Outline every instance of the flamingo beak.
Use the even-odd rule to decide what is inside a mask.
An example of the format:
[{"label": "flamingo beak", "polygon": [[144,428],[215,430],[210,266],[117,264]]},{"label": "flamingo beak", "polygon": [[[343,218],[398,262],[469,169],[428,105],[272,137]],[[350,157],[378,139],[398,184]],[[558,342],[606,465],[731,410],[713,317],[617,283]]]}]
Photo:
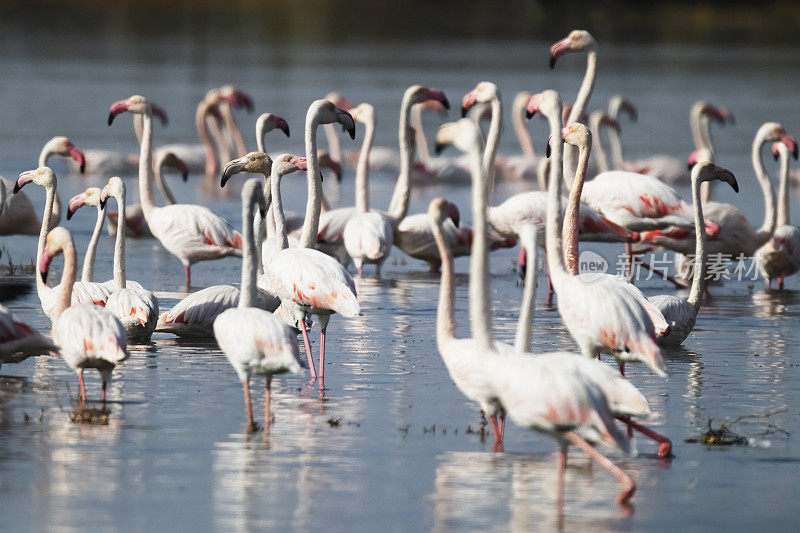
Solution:
[{"label": "flamingo beak", "polygon": [[348,111],[340,108],[336,108],[336,112],[337,120],[342,126],[345,131],[350,135],[351,139],[355,140],[355,122],[353,118]]},{"label": "flamingo beak", "polygon": [[526,114],[526,118],[531,119],[536,113],[540,111],[540,108],[542,96],[541,93],[536,93],[538,94],[531,95],[526,104],[525,108]]},{"label": "flamingo beak", "polygon": [[127,100],[123,100],[115,102],[111,105],[110,110],[108,117],[108,125],[111,126],[115,118],[120,114],[127,111],[129,107],[129,104]]},{"label": "flamingo beak", "polygon": [[735,192],[739,193],[739,188],[738,183],[733,173],[727,169],[715,165],[714,169],[716,176],[718,179],[727,183],[733,188]]},{"label": "flamingo beak", "polygon": [[240,90],[233,90],[233,101],[232,105],[236,107],[244,107],[248,113],[252,113],[254,109],[254,103],[252,97],[248,94]]},{"label": "flamingo beak", "polygon": [[68,221],[69,221],[77,210],[85,205],[86,200],[86,196],[85,192],[75,196],[70,200],[66,217]]},{"label": "flamingo beak", "polygon": [[456,204],[452,203],[453,202],[448,202],[447,212],[449,217],[457,228],[460,224],[460,211]]},{"label": "flamingo beak", "polygon": [[108,198],[110,195],[107,186],[102,189],[100,197],[100,207],[101,209],[105,209]]},{"label": "flamingo beak", "polygon": [[441,154],[448,145],[448,143],[441,142],[437,141],[435,144],[435,154],[439,155],[440,154]]},{"label": "flamingo beak", "polygon": [[449,110],[450,106],[449,102],[444,92],[438,89],[428,89],[426,97],[429,100],[434,100],[439,102],[445,110]]},{"label": "flamingo beak", "polygon": [[13,190],[13,194],[18,193],[21,188],[28,183],[32,182],[36,174],[36,170],[30,170],[20,174],[16,182]]},{"label": "flamingo beak", "polygon": [[305,157],[295,156],[289,160],[289,163],[296,167],[299,170],[307,170],[307,160]]},{"label": "flamingo beak", "polygon": [[771,152],[775,161],[779,160],[779,149],[778,147],[780,143],[777,142],[773,142],[771,146]]},{"label": "flamingo beak", "polygon": [[786,146],[792,154],[796,161],[798,158],[799,153],[798,150],[798,144],[796,140],[792,136],[787,133],[783,133],[780,138],[781,140]]},{"label": "flamingo beak", "polygon": [[76,161],[79,165],[80,173],[83,174],[85,170],[85,156],[83,152],[71,143],[67,144],[67,149],[70,157]]},{"label": "flamingo beak", "polygon": [[550,158],[552,151],[552,134],[548,137],[548,142],[545,149],[546,157]]},{"label": "flamingo beak", "polygon": [[467,114],[470,108],[476,104],[478,95],[476,90],[472,90],[464,96],[462,100],[461,115],[462,118],[466,117]]},{"label": "flamingo beak", "polygon": [[290,133],[289,126],[286,120],[282,118],[278,117],[276,119],[276,129],[280,129],[285,135],[287,138],[290,137]]},{"label": "flamingo beak", "polygon": [[221,176],[220,187],[224,187],[229,179],[234,175],[240,173],[244,171],[246,166],[249,161],[246,157],[247,156],[230,161],[227,163],[223,171]]},{"label": "flamingo beak", "polygon": [[49,245],[45,245],[38,267],[41,278],[43,283],[46,283],[50,264],[52,260],[49,251]]},{"label": "flamingo beak", "polygon": [[634,122],[638,122],[638,109],[632,102],[625,100],[621,108],[626,111],[630,118]]},{"label": "flamingo beak", "polygon": [[162,126],[168,126],[168,117],[165,110],[159,106],[155,105],[156,104],[151,104],[152,114],[160,119]]},{"label": "flamingo beak", "polygon": [[691,152],[688,158],[687,165],[687,170],[691,171],[691,170],[697,162],[698,158],[698,151],[696,150]]},{"label": "flamingo beak", "polygon": [[340,165],[335,161],[331,160],[329,164],[330,168],[333,172],[336,179],[337,183],[341,183],[343,174],[342,175],[342,170]]},{"label": "flamingo beak", "polygon": [[571,47],[571,42],[569,38],[565,38],[555,43],[551,46],[550,53],[551,53],[550,60],[550,69],[553,69],[555,66],[558,58],[570,51]]}]

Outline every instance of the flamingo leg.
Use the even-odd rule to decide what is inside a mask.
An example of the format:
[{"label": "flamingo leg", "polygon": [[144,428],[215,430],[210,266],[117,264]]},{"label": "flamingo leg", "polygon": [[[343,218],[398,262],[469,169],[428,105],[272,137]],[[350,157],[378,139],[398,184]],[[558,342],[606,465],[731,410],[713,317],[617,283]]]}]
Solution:
[{"label": "flamingo leg", "polygon": [[186,265],[184,266],[185,274],[186,286],[187,288],[191,286],[191,278],[190,265]]},{"label": "flamingo leg", "polygon": [[249,385],[248,380],[243,380],[243,388],[246,407],[248,419],[248,429],[253,428],[254,424],[254,420],[253,416]]},{"label": "flamingo leg", "polygon": [[634,268],[633,270],[634,263],[633,265],[634,258],[632,246],[630,243],[625,243],[625,250],[628,260],[626,266],[626,275],[628,278],[629,283],[634,283],[633,274]]},{"label": "flamingo leg", "polygon": [[620,372],[623,377],[625,377],[625,363],[621,361],[618,361],[618,365]]},{"label": "flamingo leg", "polygon": [[269,427],[271,420],[271,388],[272,376],[268,375],[266,378],[265,403],[265,419],[264,426],[266,432]]},{"label": "flamingo leg", "polygon": [[657,456],[661,458],[671,456],[671,452],[672,444],[670,439],[639,423],[634,421],[627,417],[624,421],[628,427],[629,435],[631,434],[631,430],[634,429],[659,443],[659,448]]},{"label": "flamingo leg", "polygon": [[565,474],[567,463],[567,455],[568,451],[566,445],[560,453],[559,463],[558,486],[558,505],[559,509],[563,509],[564,496],[565,488]]},{"label": "flamingo leg", "polygon": [[106,396],[107,382],[103,379],[102,384],[101,398],[103,405],[104,406],[105,406]]},{"label": "flamingo leg", "polygon": [[625,503],[632,497],[636,490],[636,485],[624,472],[611,461],[603,455],[584,439],[572,431],[565,432],[565,437],[571,442],[582,449],[588,455],[607,470],[623,484],[624,489],[618,498],[618,503]]},{"label": "flamingo leg", "polygon": [[305,320],[300,320],[300,324],[308,362],[309,369],[311,373],[313,383],[317,376],[313,358],[311,351],[310,343],[305,322]]},{"label": "flamingo leg", "polygon": [[500,440],[503,441],[504,437],[504,433],[506,416],[504,412],[500,417],[499,425],[500,427]]},{"label": "flamingo leg", "polygon": [[79,387],[80,391],[81,399],[85,401],[86,399],[86,394],[84,380],[83,369],[81,369],[78,375],[79,377]]},{"label": "flamingo leg", "polygon": [[320,388],[324,387],[324,372],[325,354],[326,338],[326,334],[327,326],[321,328],[321,332],[320,357],[319,363],[320,367],[319,376],[320,380],[319,384]]},{"label": "flamingo leg", "polygon": [[784,278],[782,277],[778,277],[778,282],[777,282],[779,291],[783,291],[784,289]]}]

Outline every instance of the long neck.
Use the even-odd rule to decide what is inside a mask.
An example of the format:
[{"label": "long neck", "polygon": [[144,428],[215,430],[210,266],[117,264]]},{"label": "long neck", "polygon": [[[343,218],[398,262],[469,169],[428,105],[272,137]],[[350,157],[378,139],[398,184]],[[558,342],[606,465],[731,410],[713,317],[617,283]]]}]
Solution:
[{"label": "long neck", "polygon": [[118,289],[126,288],[126,279],[125,256],[126,250],[125,245],[126,233],[124,224],[126,212],[126,194],[124,188],[116,198],[118,203],[118,218],[119,222],[116,236],[114,258],[114,282]]},{"label": "long neck", "polygon": [[[698,135],[701,146],[705,149],[710,156],[712,162],[715,162],[715,154],[710,132],[710,121],[707,115],[703,114],[700,114],[697,119],[698,125]],[[711,200],[712,186],[713,182],[705,181],[701,185],[701,199],[704,204]]]},{"label": "long neck", "polygon": [[374,138],[375,122],[374,119],[365,124],[365,134],[356,170],[356,207],[358,212],[369,212],[369,170],[370,172],[369,158]]},{"label": "long neck", "polygon": [[501,131],[503,118],[502,99],[499,91],[492,100],[491,105],[492,115],[485,148],[483,156],[483,162],[482,166],[484,174],[487,176],[488,181],[487,186],[489,198],[493,189],[495,169],[495,161],[501,136]]},{"label": "long neck", "polygon": [[[569,116],[567,120],[567,124],[578,122],[580,118],[586,111],[595,85],[597,61],[597,54],[595,50],[589,50],[587,54],[587,66],[583,80],[577,96]],[[576,164],[577,148],[567,144],[564,152],[563,171],[565,176],[571,177],[574,173]],[[567,185],[571,188],[571,182]]]},{"label": "long neck", "polygon": [[244,199],[242,208],[243,246],[242,276],[239,302],[238,306],[241,308],[253,307],[256,297],[256,279],[260,258],[256,253],[256,239],[254,229],[254,211],[256,203],[256,194],[264,194],[256,188],[253,188],[248,196]]},{"label": "long neck", "polygon": [[514,108],[512,114],[512,120],[514,129],[523,154],[528,157],[535,157],[535,151],[530,132],[526,126],[524,116],[525,110],[525,106],[527,99],[520,98],[514,100]]},{"label": "long neck", "polygon": [[264,241],[264,237],[266,226],[266,217],[270,215],[268,211],[266,216],[262,216],[259,212],[256,219],[254,239],[255,245],[255,259],[257,266],[257,274],[260,275],[264,274],[264,266],[262,260],[262,253]]},{"label": "long neck", "polygon": [[[62,210],[61,206],[61,202],[56,190],[53,201],[53,209],[52,211],[54,220],[53,225],[57,224],[61,217]],[[43,148],[39,156],[38,167],[46,166],[49,159],[53,153],[47,143]],[[52,229],[52,226],[48,226],[48,229]]]},{"label": "long neck", "polygon": [[578,275],[579,271],[578,265],[579,249],[578,239],[579,235],[579,216],[581,195],[586,173],[590,151],[588,146],[582,145],[579,151],[579,162],[573,182],[565,215],[564,224],[562,235],[564,243],[564,259],[567,272],[572,275]]},{"label": "long neck", "polygon": [[[603,127],[601,120],[593,115],[590,121],[590,127],[594,143],[594,153],[598,166],[598,170],[601,172],[606,172],[610,170],[610,168],[606,152],[601,137]],[[613,137],[614,133],[609,133],[609,136]],[[618,168],[615,161],[615,168]]]},{"label": "long neck", "polygon": [[690,126],[694,147],[698,151],[706,148],[701,130],[700,119],[702,108],[700,105],[693,105],[690,112]]},{"label": "long neck", "polygon": [[226,104],[221,106],[221,110],[225,122],[226,128],[233,141],[234,147],[238,153],[239,158],[243,156],[247,153],[246,145],[242,135],[241,131],[236,122],[230,107],[230,106]]},{"label": "long neck", "polygon": [[83,282],[92,282],[94,274],[94,266],[97,248],[100,236],[105,220],[105,211],[99,206],[97,206],[97,217],[90,241],[85,255],[82,269],[81,280]]},{"label": "long neck", "polygon": [[280,185],[281,177],[277,170],[277,165],[275,165],[270,178],[272,202],[271,209],[273,213],[275,228],[275,233],[278,251],[288,248],[288,240],[285,222],[285,216],[282,205],[282,201],[280,191]]},{"label": "long neck", "polygon": [[790,224],[790,203],[788,183],[789,175],[789,163],[788,152],[781,151],[780,156],[780,169],[779,188],[777,208],[777,216],[776,227]]},{"label": "long neck", "polygon": [[755,246],[758,247],[769,239],[775,229],[776,217],[774,203],[774,196],[771,182],[764,168],[761,156],[761,148],[764,143],[763,139],[761,135],[757,135],[753,143],[751,157],[757,180],[758,180],[762,190],[764,201],[764,219],[761,226],[756,232],[756,241]]},{"label": "long neck", "polygon": [[563,261],[561,230],[562,222],[561,197],[562,175],[562,144],[560,134],[562,127],[560,110],[552,116],[548,116],[553,141],[551,147],[550,177],[548,188],[548,198],[546,224],[546,243],[547,259],[549,272],[554,284],[561,278],[567,275]]},{"label": "long neck", "polygon": [[[299,246],[306,248],[311,248],[315,246],[318,229],[322,198],[322,191],[317,154],[316,130],[319,122],[316,117],[309,114],[306,119],[306,127],[305,136],[307,167],[308,196],[305,216]],[[272,202],[279,202],[278,198],[274,197]],[[273,187],[273,197],[276,191]]]},{"label": "long neck", "polygon": [[61,282],[58,288],[54,311],[52,316],[53,328],[54,332],[58,320],[63,311],[70,306],[73,288],[76,278],[77,271],[76,260],[76,252],[74,244],[71,240],[63,249],[64,263],[64,269],[62,273]]},{"label": "long neck", "polygon": [[209,130],[208,121],[206,120],[207,116],[208,106],[202,103],[198,107],[196,113],[195,122],[196,128],[202,144],[204,145],[206,153],[206,174],[211,174],[215,171],[219,164],[216,151]]},{"label": "long neck", "polygon": [[487,207],[486,184],[486,177],[482,170],[482,162],[479,147],[474,147],[468,154],[470,162],[470,168],[472,176],[473,202],[473,239],[470,263],[470,284],[469,288],[470,300],[470,317],[472,337],[486,349],[490,349],[492,341],[489,289],[488,256],[486,238],[486,215]]},{"label": "long neck", "polygon": [[[150,115],[146,113],[141,117],[143,118],[142,131],[142,138],[140,150],[138,186],[141,206],[146,219],[148,218],[152,210],[156,208],[154,200],[152,139],[153,135],[152,128],[152,119]],[[124,227],[124,218],[119,218],[121,226],[119,227]],[[122,213],[120,211],[119,216],[121,217]]]},{"label": "long neck", "polygon": [[431,158],[427,137],[425,133],[422,118],[422,103],[411,107],[411,126],[414,132],[418,155],[421,161],[426,162],[430,160]]},{"label": "long neck", "polygon": [[537,231],[536,225],[526,223],[521,230],[521,244],[524,248],[527,255],[527,267],[525,275],[525,282],[514,346],[517,352],[528,352],[532,351],[531,341],[534,324],[536,288],[537,282],[538,264],[537,241],[536,243]]},{"label": "long neck", "polygon": [[441,223],[437,223],[431,227],[441,260],[441,271],[440,286],[436,328],[437,342],[440,346],[445,341],[453,339],[456,333],[455,314],[455,293],[454,262],[452,252],[444,238]]},{"label": "long neck", "polygon": [[388,211],[389,215],[398,222],[405,218],[408,212],[410,199],[410,172],[413,160],[414,153],[410,143],[409,134],[409,117],[411,108],[409,98],[404,98],[401,108],[400,114],[398,135],[400,154],[400,170],[398,178],[390,203]]},{"label": "long neck", "polygon": [[[37,244],[36,265],[40,262],[44,249],[47,235],[51,225],[54,199],[56,195],[56,182],[54,182],[52,187],[46,187],[46,198],[42,222],[42,226],[40,230],[39,240]],[[42,290],[46,287],[40,276],[36,275],[37,290],[41,296]]]},{"label": "long neck", "polygon": [[699,311],[702,301],[705,282],[706,254],[705,248],[706,242],[705,225],[701,199],[700,182],[697,176],[697,172],[693,172],[692,181],[692,193],[694,208],[695,235],[696,241],[695,260],[694,273],[688,301],[695,308],[695,314]]},{"label": "long neck", "polygon": [[168,186],[163,176],[163,165],[157,165],[155,169],[155,178],[156,184],[161,192],[165,199],[167,204],[172,205],[176,204],[175,198],[171,190]]}]

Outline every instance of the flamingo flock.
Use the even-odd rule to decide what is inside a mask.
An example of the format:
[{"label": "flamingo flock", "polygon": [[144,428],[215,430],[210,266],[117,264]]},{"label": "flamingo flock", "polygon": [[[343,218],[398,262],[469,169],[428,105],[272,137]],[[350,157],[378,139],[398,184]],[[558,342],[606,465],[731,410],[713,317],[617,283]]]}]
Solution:
[{"label": "flamingo flock", "polygon": [[[374,264],[377,278],[393,252],[426,262],[439,282],[435,345],[455,386],[491,420],[495,453],[503,452],[506,417],[521,428],[552,436],[559,450],[559,501],[563,501],[565,470],[569,445],[579,448],[621,482],[620,503],[629,502],[637,483],[595,445],[631,453],[633,430],[657,442],[659,459],[672,457],[673,441],[639,422],[653,414],[647,399],[624,373],[628,363],[642,363],[660,378],[668,376],[666,349],[691,339],[706,293],[706,271],[711,253],[752,255],[769,289],[774,279],[782,291],[786,278],[800,270],[800,230],[790,224],[789,191],[792,158],[798,158],[798,143],[778,122],[765,122],[755,134],[750,157],[764,199],[764,221],[755,229],[735,205],[711,201],[712,183],[722,182],[739,192],[737,178],[721,165],[711,138],[709,123],[732,124],[732,112],[700,100],[689,111],[694,150],[687,159],[660,155],[629,162],[622,157],[621,114],[635,121],[639,111],[627,97],[615,95],[606,110],[588,111],[597,76],[598,44],[587,30],[575,30],[550,48],[551,69],[565,53],[586,53],[586,70],[573,106],[566,106],[556,90],[524,91],[514,97],[512,122],[523,153],[506,156],[499,153],[504,118],[501,88],[483,80],[463,95],[460,120],[443,124],[436,133],[433,157],[419,119],[423,111],[445,113],[451,104],[441,90],[414,84],[403,93],[398,124],[398,150],[373,146],[380,110],[366,101],[354,106],[339,92],[312,102],[306,115],[302,153],[267,154],[266,133],[277,129],[290,136],[289,122],[274,113],[262,113],[255,122],[257,151],[250,152],[232,111],[254,108],[253,98],[231,84],[207,92],[195,114],[199,142],[155,147],[153,117],[167,125],[167,112],[145,96],[134,95],[109,105],[108,126],[122,113],[133,114],[139,155],[78,149],[65,137],[54,137],[43,148],[36,168],[0,184],[0,234],[37,235],[35,283],[42,311],[53,322],[50,336],[31,329],[0,304],[0,364],[19,363],[32,356],[57,355],[78,374],[81,402],[87,399],[83,370],[99,370],[103,403],[114,369],[130,357],[132,346],[150,344],[154,334],[215,339],[242,384],[249,432],[257,429],[249,387],[253,374],[266,376],[264,429],[269,428],[273,376],[308,371],[312,384],[324,389],[330,320],[359,320],[365,310],[359,300],[358,282]],[[579,272],[580,245],[590,242],[622,243],[633,261],[637,245],[695,255],[688,298],[669,293],[648,297],[625,276]],[[520,266],[526,266],[515,344],[505,343],[493,330],[489,252],[520,245]],[[138,282],[127,279],[126,239],[152,237],[182,264],[186,296],[169,309],[160,309],[159,288],[137,272]],[[219,190],[238,174],[255,174],[241,188],[242,231],[206,206],[178,202],[161,175],[165,167],[177,168],[185,181],[191,172],[203,172],[206,186]],[[574,341],[575,351],[534,353],[532,345],[540,251],[563,326]],[[427,212],[409,215],[412,192],[419,193],[420,177],[471,186],[471,226],[462,223],[460,206],[440,196],[430,201]],[[102,176],[103,187],[89,187],[69,200],[62,222],[57,177],[47,163],[52,155],[72,158],[77,170]],[[242,258],[240,286],[226,283],[192,290],[191,266],[227,257]],[[454,257],[470,255],[469,302],[470,336],[457,334]],[[322,167],[331,168],[340,181],[343,166],[355,167],[355,204],[333,207],[323,191]],[[78,208],[95,207],[96,218],[78,281],[78,254],[71,233],[58,223],[70,224]],[[94,281],[94,265],[106,220],[114,237],[112,281]],[[306,177],[305,214],[286,213],[280,185],[294,174]],[[385,210],[370,202],[371,171],[396,173],[395,190]],[[524,120],[543,115],[550,133],[546,156],[536,153]],[[496,181],[530,182],[530,189],[490,205]],[[780,162],[778,205],[761,154],[766,145]],[[354,141],[363,124],[361,151],[342,150],[335,127],[340,126]],[[129,171],[138,175],[138,204],[129,204],[125,183],[118,175]],[[39,219],[27,195],[39,189],[44,189],[44,211]],[[59,284],[47,284],[52,262],[62,255],[64,264]],[[323,125],[331,154],[318,150],[317,131]],[[316,361],[309,330],[316,324],[320,331]],[[685,201],[674,187],[689,184],[692,202]],[[438,155],[449,147],[459,150],[460,156]],[[607,153],[600,139],[606,132],[611,144]],[[485,139],[479,120],[490,119]],[[167,203],[158,206],[156,183]],[[599,172],[591,171],[594,154]]]}]

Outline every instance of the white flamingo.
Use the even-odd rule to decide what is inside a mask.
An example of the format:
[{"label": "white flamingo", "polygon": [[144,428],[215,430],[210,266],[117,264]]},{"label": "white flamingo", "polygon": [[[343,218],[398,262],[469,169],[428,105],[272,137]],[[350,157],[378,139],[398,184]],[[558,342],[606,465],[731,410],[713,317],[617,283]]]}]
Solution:
[{"label": "white flamingo", "polygon": [[77,304],[71,305],[70,300],[77,272],[75,247],[70,233],[62,227],[56,227],[47,235],[42,254],[37,263],[40,276],[45,281],[53,258],[60,254],[64,254],[64,268],[52,314],[53,326],[53,339],[59,348],[59,355],[78,374],[81,398],[85,401],[86,397],[83,375],[84,369],[93,368],[100,372],[102,381],[102,400],[105,401],[107,384],[116,365],[128,358],[128,354],[125,330],[119,320],[109,310],[99,306]]},{"label": "white flamingo", "polygon": [[[115,287],[107,299],[106,306],[121,322],[127,334],[128,342],[134,344],[148,343],[155,329],[159,314],[158,301],[152,292],[141,287],[136,288],[127,286],[127,277],[125,265],[125,232],[119,231],[116,237],[114,257],[114,277]],[[117,200],[119,216],[124,219],[126,208],[126,188],[120,177],[112,177],[101,193],[101,204],[105,204],[110,196]]]},{"label": "white flamingo", "polygon": [[[669,325],[669,332],[665,335],[659,336],[658,343],[664,345],[679,345],[687,338],[694,328],[697,316],[702,303],[705,281],[705,274],[693,276],[692,285],[688,299],[684,299],[674,295],[659,295],[651,297],[650,301],[659,309]],[[704,273],[707,262],[706,241],[703,208],[701,198],[701,183],[713,180],[723,181],[730,184],[733,189],[738,192],[738,183],[731,172],[715,165],[709,161],[701,161],[692,168],[692,191],[695,219],[695,267],[698,272]]]},{"label": "white flamingo", "polygon": [[254,428],[254,422],[250,397],[249,378],[253,374],[266,376],[265,408],[265,432],[270,423],[271,383],[273,375],[289,372],[297,373],[301,371],[303,363],[299,356],[297,341],[283,322],[270,313],[255,306],[257,290],[256,283],[256,239],[252,225],[254,207],[257,203],[263,214],[266,209],[262,187],[256,178],[247,181],[242,191],[242,210],[245,256],[247,260],[243,261],[241,291],[237,306],[224,311],[217,316],[213,323],[215,338],[242,382],[248,419],[248,428]]},{"label": "white flamingo", "polygon": [[48,354],[59,351],[52,340],[31,328],[26,324],[17,320],[7,307],[0,304],[0,364],[19,363],[32,356]]},{"label": "white flamingo", "polygon": [[356,214],[349,219],[343,231],[343,243],[361,276],[363,264],[375,264],[378,277],[383,263],[389,256],[393,243],[393,231],[397,221],[392,221],[384,214],[377,211],[370,211],[369,202],[369,190],[370,154],[374,138],[375,126],[375,110],[369,103],[362,103],[349,111],[353,119],[365,125],[365,134],[361,154],[356,171]]},{"label": "white flamingo", "polygon": [[139,174],[139,194],[145,218],[152,233],[168,251],[177,257],[184,264],[186,287],[191,285],[191,265],[196,262],[217,259],[230,256],[241,257],[241,235],[225,220],[206,208],[198,205],[180,204],[158,207],[154,204],[152,160],[152,114],[167,116],[162,110],[149,102],[143,96],[136,95],[112,104],[109,116],[109,124],[113,121],[114,117],[124,112],[143,115],[143,132],[141,148]]},{"label": "white flamingo", "polygon": [[777,208],[777,226],[771,238],[757,250],[754,257],[758,268],[765,280],[767,288],[771,288],[772,279],[777,279],[778,288],[783,291],[784,285],[784,278],[792,275],[800,269],[800,231],[797,227],[790,225],[790,194],[788,184],[790,172],[789,157],[789,148],[783,143],[773,143],[773,151],[778,153],[780,158],[780,184]]},{"label": "white flamingo", "polygon": [[[8,203],[0,216],[0,235],[20,234],[35,235],[39,233],[41,223],[29,198],[24,194],[8,194],[13,189],[13,185],[7,180],[0,178],[0,188],[3,188]],[[56,155],[70,158],[75,161],[77,171],[84,173],[86,159],[84,153],[73,144],[67,137],[57,136],[50,139],[43,147],[39,155],[38,167],[46,166],[51,156]],[[52,221],[48,229],[57,226],[61,218],[61,203],[57,193],[54,198]]]},{"label": "white flamingo", "polygon": [[[57,182],[56,176],[49,167],[40,167],[36,169],[21,173],[14,188],[15,194],[28,183],[33,183],[44,188],[46,192],[46,198],[37,248],[36,260],[38,264],[42,256],[49,228],[52,224],[52,215],[54,200],[56,196]],[[100,283],[92,282],[77,282],[71,285],[73,304],[89,304],[104,306],[110,292],[109,288]],[[37,276],[36,280],[37,292],[44,312],[51,320],[55,311],[57,297],[59,293],[59,287],[54,288],[47,286],[45,282]]]}]

